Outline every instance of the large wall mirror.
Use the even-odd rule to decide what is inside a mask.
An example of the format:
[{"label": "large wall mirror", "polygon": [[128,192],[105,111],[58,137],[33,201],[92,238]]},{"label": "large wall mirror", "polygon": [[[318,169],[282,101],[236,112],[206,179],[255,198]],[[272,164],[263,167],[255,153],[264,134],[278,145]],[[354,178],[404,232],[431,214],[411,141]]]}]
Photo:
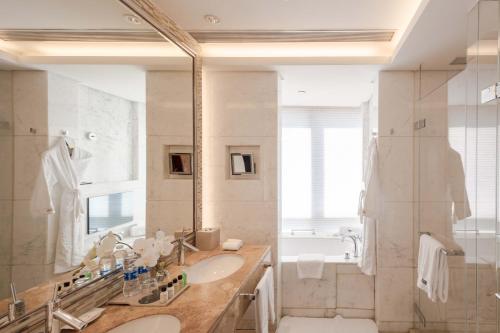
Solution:
[{"label": "large wall mirror", "polygon": [[177,231],[194,229],[194,152],[193,58],[172,42],[166,39],[144,20],[117,1],[85,0],[8,0],[2,2],[0,15],[0,299],[9,296],[9,283],[14,282],[19,292],[54,278],[78,265],[93,243],[110,231],[121,235],[126,243],[160,229],[171,235]]}]

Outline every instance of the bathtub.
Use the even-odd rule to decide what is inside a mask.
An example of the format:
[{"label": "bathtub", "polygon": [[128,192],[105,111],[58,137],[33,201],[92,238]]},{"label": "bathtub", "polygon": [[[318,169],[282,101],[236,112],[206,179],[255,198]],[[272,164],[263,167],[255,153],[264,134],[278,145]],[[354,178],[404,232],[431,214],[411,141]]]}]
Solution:
[{"label": "bathtub", "polygon": [[[297,236],[285,235],[281,237],[281,258],[282,262],[291,262],[296,261],[299,254],[321,253],[325,255],[325,261],[332,263],[356,263],[360,258],[353,258],[354,248],[354,244],[350,239],[346,239],[343,242],[340,237],[315,235],[316,236]],[[349,259],[345,259],[345,252],[349,251],[351,258]],[[359,241],[357,246],[360,246]]]}]

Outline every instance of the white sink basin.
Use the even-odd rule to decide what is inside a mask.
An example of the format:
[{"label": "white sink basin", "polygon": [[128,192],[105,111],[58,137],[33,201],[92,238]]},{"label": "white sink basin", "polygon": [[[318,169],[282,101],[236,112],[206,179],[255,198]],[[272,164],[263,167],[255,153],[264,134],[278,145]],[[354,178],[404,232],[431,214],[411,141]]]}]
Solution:
[{"label": "white sink basin", "polygon": [[242,267],[244,260],[240,255],[232,254],[222,254],[220,255],[214,256],[200,261],[186,269],[187,277],[187,282],[193,284],[199,284],[211,282],[222,279],[232,274]]},{"label": "white sink basin", "polygon": [[180,321],[175,317],[168,315],[153,315],[130,321],[115,328],[108,331],[107,333],[135,333],[139,332],[158,333],[179,333],[181,328]]}]

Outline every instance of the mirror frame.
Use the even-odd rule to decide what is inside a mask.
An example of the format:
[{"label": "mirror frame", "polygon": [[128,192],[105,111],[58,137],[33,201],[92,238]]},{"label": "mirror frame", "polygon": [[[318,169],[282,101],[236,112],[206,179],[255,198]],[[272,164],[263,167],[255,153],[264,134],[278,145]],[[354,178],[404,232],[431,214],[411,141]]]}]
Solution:
[{"label": "mirror frame", "polygon": [[202,49],[198,42],[187,32],[181,29],[167,14],[162,11],[150,0],[116,0],[147,22],[159,33],[165,38],[176,45],[190,56],[192,57],[193,89],[193,184],[193,232],[187,235],[188,239],[193,241],[196,245],[196,230],[202,229],[202,62]]}]

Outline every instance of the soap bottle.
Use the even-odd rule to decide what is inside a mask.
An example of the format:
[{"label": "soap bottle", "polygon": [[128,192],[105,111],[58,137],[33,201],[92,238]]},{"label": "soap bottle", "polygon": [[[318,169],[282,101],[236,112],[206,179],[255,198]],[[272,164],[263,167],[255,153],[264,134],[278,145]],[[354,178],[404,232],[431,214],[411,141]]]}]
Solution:
[{"label": "soap bottle", "polygon": [[123,268],[124,264],[124,261],[127,256],[127,251],[125,250],[123,245],[120,244],[116,246],[116,250],[113,255],[114,255],[116,262],[116,268]]},{"label": "soap bottle", "polygon": [[108,252],[103,255],[104,256],[100,258],[99,265],[99,271],[101,276],[105,275],[109,273],[116,268],[116,260],[112,252]]},{"label": "soap bottle", "polygon": [[174,289],[173,282],[169,282],[167,286],[168,299],[172,299],[174,297],[175,293]]}]

